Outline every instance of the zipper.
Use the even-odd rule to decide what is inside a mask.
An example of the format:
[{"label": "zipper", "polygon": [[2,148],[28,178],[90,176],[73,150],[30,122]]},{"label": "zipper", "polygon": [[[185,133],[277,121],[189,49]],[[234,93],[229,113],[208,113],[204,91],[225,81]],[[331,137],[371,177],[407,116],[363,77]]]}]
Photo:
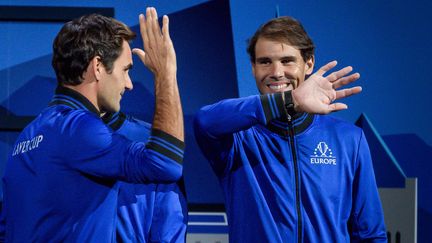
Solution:
[{"label": "zipper", "polygon": [[301,213],[300,194],[300,190],[299,171],[297,158],[294,141],[294,136],[295,134],[292,122],[292,116],[288,114],[287,113],[288,126],[288,130],[290,145],[291,150],[293,159],[295,178],[295,185],[296,205],[296,209],[298,217],[298,225],[297,229],[298,237],[298,243],[302,243],[302,220]]}]

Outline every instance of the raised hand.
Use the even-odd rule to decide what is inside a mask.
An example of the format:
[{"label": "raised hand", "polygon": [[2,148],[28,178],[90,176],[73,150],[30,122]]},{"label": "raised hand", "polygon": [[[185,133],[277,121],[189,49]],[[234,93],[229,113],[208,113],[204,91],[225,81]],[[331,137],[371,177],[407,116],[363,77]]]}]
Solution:
[{"label": "raised hand", "polygon": [[163,131],[177,138],[182,141],[184,141],[183,115],[177,82],[176,72],[177,72],[176,56],[172,41],[169,34],[169,20],[167,16],[163,16],[163,21],[162,28],[159,27],[158,16],[155,8],[150,7],[146,9],[146,17],[142,14],[139,16],[140,30],[144,46],[144,50],[136,48],[132,52],[138,55],[146,67],[152,71],[155,77],[155,111],[153,121],[153,128]]},{"label": "raised hand", "polygon": [[359,79],[361,74],[357,73],[347,75],[353,70],[351,66],[348,66],[332,73],[325,77],[323,75],[337,65],[337,61],[333,61],[323,66],[298,87],[292,91],[292,95],[294,102],[296,111],[303,112],[325,114],[336,111],[346,109],[348,108],[346,104],[338,102],[334,103],[335,100],[347,97],[361,92],[361,87],[359,86],[337,90],[336,89],[351,83]]},{"label": "raised hand", "polygon": [[133,53],[137,54],[146,66],[148,68],[153,72],[156,77],[156,82],[159,81],[158,77],[163,77],[167,75],[171,77],[176,74],[177,69],[176,56],[173,44],[169,34],[169,19],[167,15],[163,16],[163,20],[162,29],[159,27],[158,16],[155,8],[150,7],[146,9],[146,16],[140,13],[139,19],[141,36],[144,44],[144,50],[136,48],[133,49]]}]

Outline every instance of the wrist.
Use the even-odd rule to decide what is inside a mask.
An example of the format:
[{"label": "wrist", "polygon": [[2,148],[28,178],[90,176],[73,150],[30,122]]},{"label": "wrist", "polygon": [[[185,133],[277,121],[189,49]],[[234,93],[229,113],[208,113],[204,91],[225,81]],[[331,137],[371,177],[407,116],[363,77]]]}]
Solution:
[{"label": "wrist", "polygon": [[292,116],[299,112],[299,107],[297,104],[297,102],[295,96],[295,90],[291,90],[289,91],[285,91],[283,95],[285,109],[288,114]]},{"label": "wrist", "polygon": [[174,72],[170,72],[156,73],[154,75],[155,84],[158,85],[168,85],[171,83],[175,83],[177,79],[176,74],[176,72],[172,71]]}]

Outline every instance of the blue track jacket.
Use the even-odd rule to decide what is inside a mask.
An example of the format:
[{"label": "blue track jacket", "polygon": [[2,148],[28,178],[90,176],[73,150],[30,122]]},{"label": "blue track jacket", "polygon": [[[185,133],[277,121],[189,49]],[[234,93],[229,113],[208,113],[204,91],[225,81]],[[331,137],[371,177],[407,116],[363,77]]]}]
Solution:
[{"label": "blue track jacket", "polygon": [[[119,189],[117,229],[117,242],[132,243],[138,242],[142,243],[149,242],[173,242],[180,243],[185,242],[187,223],[187,204],[183,193],[177,183],[159,183],[161,184],[149,183],[139,184],[122,182],[118,182],[120,185]],[[110,126],[115,132],[124,136],[134,141],[147,141],[150,136],[151,128],[150,124],[122,113],[111,114],[103,117],[104,122]]]},{"label": "blue track jacket", "polygon": [[286,114],[281,93],[224,100],[218,103],[203,107],[198,113],[195,120],[195,135],[201,148],[219,179],[224,193],[229,225],[229,234],[230,242],[315,242],[324,243],[347,242],[386,242],[386,233],[381,205],[376,184],[368,145],[361,129],[353,125],[328,116],[298,114],[293,117]]},{"label": "blue track jacket", "polygon": [[174,182],[181,178],[184,143],[161,131],[153,129],[147,143],[134,142],[119,134],[113,133],[111,129],[103,123],[96,108],[81,94],[65,87],[58,87],[51,103],[36,119],[27,126],[19,136],[9,157],[3,178],[4,196],[4,209],[6,224],[6,242],[113,242],[115,239],[119,186],[118,180],[135,183],[164,182]]}]

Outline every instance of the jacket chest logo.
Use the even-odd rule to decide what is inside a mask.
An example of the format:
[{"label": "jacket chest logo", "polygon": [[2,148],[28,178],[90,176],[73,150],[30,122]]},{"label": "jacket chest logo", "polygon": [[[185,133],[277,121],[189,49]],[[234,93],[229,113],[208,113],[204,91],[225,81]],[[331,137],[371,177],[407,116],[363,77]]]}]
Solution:
[{"label": "jacket chest logo", "polygon": [[314,150],[313,154],[310,157],[310,163],[314,165],[336,165],[336,158],[337,157],[333,156],[333,153],[331,149],[326,143],[321,141],[318,144]]}]

